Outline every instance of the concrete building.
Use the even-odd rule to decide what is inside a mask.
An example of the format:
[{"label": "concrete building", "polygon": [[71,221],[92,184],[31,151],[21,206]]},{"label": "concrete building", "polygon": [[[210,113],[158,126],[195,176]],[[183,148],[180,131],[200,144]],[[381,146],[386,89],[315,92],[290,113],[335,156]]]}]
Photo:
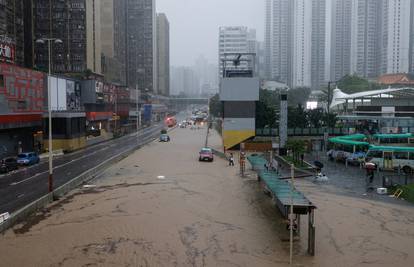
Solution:
[{"label": "concrete building", "polygon": [[281,82],[286,83],[291,87],[310,87],[318,90],[325,80],[325,50],[326,44],[325,40],[326,12],[326,0],[296,0],[292,1],[280,0],[269,1],[266,4],[265,42],[264,47],[266,58],[264,65],[266,75],[268,79]]},{"label": "concrete building", "polygon": [[269,79],[284,82],[292,81],[291,73],[292,61],[291,62],[292,54],[292,45],[293,3],[295,1],[287,0],[266,0],[265,29],[265,48],[267,61],[266,62],[266,66]]},{"label": "concrete building", "polygon": [[102,55],[102,72],[106,80],[111,81],[118,82],[122,84],[126,84],[126,21],[125,17],[126,13],[126,0],[101,0],[101,33]]},{"label": "concrete building", "polygon": [[38,142],[43,143],[42,120],[42,115],[44,111],[45,96],[44,89],[45,75],[43,73],[23,68],[10,64],[0,63],[0,158],[7,156],[13,156],[23,151],[35,151],[38,146]]},{"label": "concrete building", "polygon": [[157,88],[156,84],[157,80],[156,71],[156,45],[155,30],[156,26],[155,5],[155,0],[127,0],[127,31],[128,35],[127,42],[127,85],[132,88],[138,86],[139,90],[146,91],[153,91]]},{"label": "concrete building", "polygon": [[[253,70],[243,72],[239,69],[225,68],[223,72],[225,76],[220,79],[220,85],[219,98],[223,105],[223,112],[222,135],[224,151],[237,147],[241,143],[255,136],[256,116],[256,103],[259,99],[259,94],[260,82],[258,77],[254,77]],[[247,61],[251,59],[242,57],[242,59]]]},{"label": "concrete building", "polygon": [[353,0],[352,3],[351,45],[351,65],[350,72],[359,76],[369,78],[375,78],[380,74],[381,42],[381,16],[380,18],[382,0]]},{"label": "concrete building", "polygon": [[293,36],[292,42],[293,46],[292,59],[292,65],[291,73],[292,80],[288,83],[293,87],[311,87],[311,72],[312,50],[312,1],[304,0],[295,0],[293,3],[293,24],[292,32]]},{"label": "concrete building", "polygon": [[[44,38],[58,38],[64,42],[60,44],[53,44],[52,55],[52,71],[55,73],[81,73],[88,69],[97,74],[101,74],[101,26],[100,22],[101,2],[96,0],[69,0],[65,2],[59,1],[39,0],[34,2],[34,34],[37,39]],[[43,44],[35,43],[35,63],[36,67],[47,71],[48,67],[48,48],[47,43]]]},{"label": "concrete building", "polygon": [[157,15],[157,74],[158,83],[157,81],[158,88],[156,93],[166,96],[169,96],[170,92],[170,53],[169,30],[169,22],[165,14],[161,13]]},{"label": "concrete building", "polygon": [[326,0],[312,0],[312,12],[311,23],[312,27],[311,44],[311,88],[314,90],[319,90],[325,83],[325,69],[327,68],[325,64],[326,44],[326,25],[327,19],[326,4]]},{"label": "concrete building", "polygon": [[[223,77],[223,65],[222,61],[225,57],[225,53],[251,53],[252,50],[255,50],[256,42],[256,35],[255,30],[249,29],[243,26],[237,26],[233,27],[219,27],[219,53],[218,57],[219,67],[219,77]],[[247,64],[245,61],[243,64]],[[239,66],[242,67],[247,67],[245,66]],[[227,66],[230,67],[230,65]]]},{"label": "concrete building", "polygon": [[200,84],[198,76],[194,68],[189,67],[185,66],[181,66],[175,67],[174,65],[171,69],[171,82],[170,80],[171,88],[171,94],[178,95],[183,95],[191,97],[199,96],[200,90]]},{"label": "concrete building", "polygon": [[332,26],[331,30],[330,67],[330,80],[335,81],[339,80],[344,76],[350,73],[351,69],[351,30],[352,8],[352,0],[332,0]]},{"label": "concrete building", "polygon": [[410,53],[411,46],[414,41],[411,37],[413,25],[412,17],[414,14],[412,14],[413,5],[411,0],[384,0],[383,5],[383,27],[384,31],[383,35],[384,41],[382,61],[382,73],[406,73],[411,69],[410,62],[412,57],[412,53]]},{"label": "concrete building", "polygon": [[24,25],[25,15],[26,1],[4,0],[0,2],[0,46],[2,49],[0,55],[0,62],[14,63],[23,67],[25,63],[25,30]]}]

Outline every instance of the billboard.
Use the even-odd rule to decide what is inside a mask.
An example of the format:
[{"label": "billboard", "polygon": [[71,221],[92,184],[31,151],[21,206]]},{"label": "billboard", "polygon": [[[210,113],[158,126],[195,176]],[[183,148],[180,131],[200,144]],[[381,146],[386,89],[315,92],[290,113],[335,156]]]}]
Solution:
[{"label": "billboard", "polygon": [[143,108],[144,108],[143,117],[143,118],[145,122],[149,122],[151,121],[152,113],[152,105],[150,104],[145,104]]},{"label": "billboard", "polygon": [[49,80],[51,88],[51,106],[53,111],[81,111],[80,96],[80,84],[74,81],[56,77],[50,76]]},{"label": "billboard", "polygon": [[14,63],[15,59],[15,45],[14,41],[10,38],[6,36],[2,35],[0,35],[0,62],[10,63]]}]

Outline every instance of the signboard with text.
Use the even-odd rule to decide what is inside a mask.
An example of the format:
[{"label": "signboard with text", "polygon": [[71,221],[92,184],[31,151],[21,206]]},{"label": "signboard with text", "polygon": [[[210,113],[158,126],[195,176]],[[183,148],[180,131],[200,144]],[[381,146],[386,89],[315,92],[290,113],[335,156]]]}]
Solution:
[{"label": "signboard with text", "polygon": [[14,41],[10,38],[6,36],[2,35],[0,35],[0,62],[13,63],[14,63],[15,59],[15,45]]}]

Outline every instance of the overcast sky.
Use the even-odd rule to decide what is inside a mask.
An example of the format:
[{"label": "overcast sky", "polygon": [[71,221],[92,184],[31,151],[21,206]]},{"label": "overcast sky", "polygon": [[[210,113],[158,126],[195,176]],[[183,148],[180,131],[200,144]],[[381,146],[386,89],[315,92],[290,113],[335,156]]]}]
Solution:
[{"label": "overcast sky", "polygon": [[170,23],[170,55],[171,65],[193,65],[195,59],[202,54],[212,63],[216,63],[218,56],[218,28],[221,26],[245,26],[257,29],[257,40],[263,40],[264,30],[264,0],[156,0],[157,12],[165,13]]}]

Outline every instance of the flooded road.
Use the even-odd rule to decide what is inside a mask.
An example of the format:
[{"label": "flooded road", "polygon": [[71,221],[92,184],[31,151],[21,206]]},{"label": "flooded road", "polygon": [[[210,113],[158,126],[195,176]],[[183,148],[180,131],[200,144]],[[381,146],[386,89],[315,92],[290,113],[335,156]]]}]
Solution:
[{"label": "flooded road", "polygon": [[[99,180],[93,183],[97,186],[77,190],[24,223],[10,230],[0,237],[0,266],[288,266],[289,250],[286,227],[271,199],[264,195],[252,173],[246,178],[239,178],[237,167],[228,167],[227,162],[216,157],[213,163],[198,162],[198,151],[204,144],[206,130],[177,129],[170,133],[171,143],[152,143],[107,170]],[[383,204],[379,205],[370,201],[335,195],[322,191],[311,183],[298,181],[298,185],[318,207],[316,214],[316,257],[306,255],[306,220],[303,220],[303,236],[295,244],[295,266],[391,266],[406,266],[414,261],[414,211],[412,207]],[[212,138],[213,142],[218,142],[219,138]]]}]

